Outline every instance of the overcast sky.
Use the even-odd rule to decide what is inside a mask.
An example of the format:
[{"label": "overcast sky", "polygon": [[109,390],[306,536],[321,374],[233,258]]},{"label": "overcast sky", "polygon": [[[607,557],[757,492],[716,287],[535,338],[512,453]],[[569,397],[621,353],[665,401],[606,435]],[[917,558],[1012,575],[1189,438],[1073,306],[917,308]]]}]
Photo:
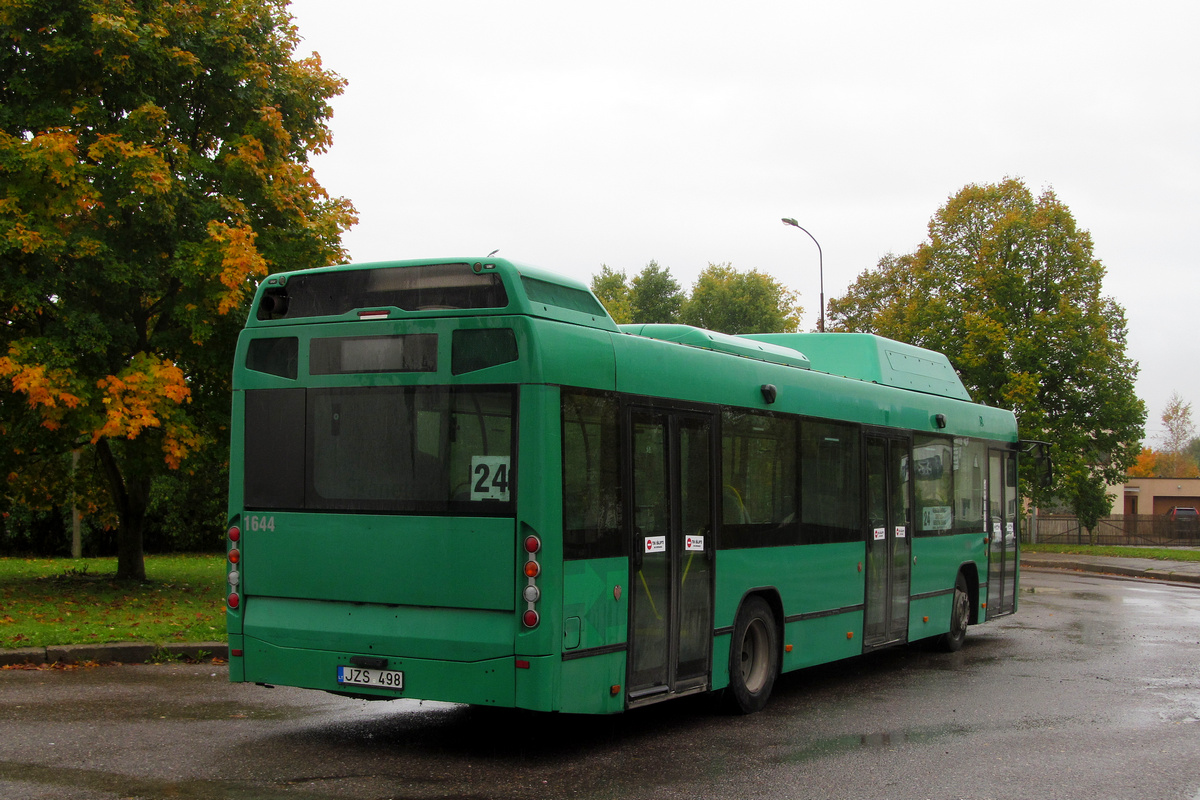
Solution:
[{"label": "overcast sky", "polygon": [[492,252],[589,281],[603,263],[634,275],[653,258],[687,287],[710,261],[766,272],[801,294],[806,330],[816,325],[819,289],[818,250],[804,234],[779,222],[793,216],[821,242],[826,298],[841,295],[856,276],[887,254],[914,251],[938,207],[965,185],[1021,177],[1035,194],[1051,187],[1087,230],[1108,273],[1104,291],[1124,306],[1130,322],[1129,354],[1142,365],[1136,388],[1148,407],[1147,434],[1159,434],[1161,411],[1174,391],[1194,404],[1193,417],[1200,422],[1200,288],[1195,241],[1200,210],[1200,4],[1180,2],[872,2],[613,0],[605,3],[429,0],[293,0],[291,10],[303,39],[299,54],[318,51],[325,65],[350,83],[335,105],[333,149],[313,162],[322,185],[356,204],[361,221],[344,239],[355,262],[431,256],[480,257]]}]

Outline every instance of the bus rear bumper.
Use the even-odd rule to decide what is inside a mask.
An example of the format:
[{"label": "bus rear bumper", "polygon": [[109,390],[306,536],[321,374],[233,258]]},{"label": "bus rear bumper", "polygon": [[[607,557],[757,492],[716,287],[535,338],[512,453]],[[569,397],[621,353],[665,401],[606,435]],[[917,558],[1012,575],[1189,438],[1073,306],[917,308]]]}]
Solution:
[{"label": "bus rear bumper", "polygon": [[[240,675],[241,681],[316,689],[366,699],[399,699],[404,698],[507,707],[515,705],[515,657],[511,656],[468,662],[391,656],[372,653],[355,653],[280,646],[246,635],[242,642],[243,656],[230,659],[230,676]],[[339,668],[356,666],[351,659],[368,657],[370,665],[403,673],[403,686],[399,690],[338,683]]]}]

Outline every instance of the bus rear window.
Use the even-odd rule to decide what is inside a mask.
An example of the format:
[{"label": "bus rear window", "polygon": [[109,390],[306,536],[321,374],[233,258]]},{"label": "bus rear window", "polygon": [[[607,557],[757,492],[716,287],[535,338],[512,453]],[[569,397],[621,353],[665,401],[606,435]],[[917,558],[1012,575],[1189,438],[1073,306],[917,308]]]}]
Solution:
[{"label": "bus rear window", "polygon": [[511,516],[515,494],[515,393],[508,388],[392,387],[311,388],[283,396],[279,390],[247,390],[245,429],[245,504],[248,509],[317,510]]},{"label": "bus rear window", "polygon": [[529,277],[523,275],[522,284],[531,302],[555,306],[595,316],[606,316],[607,312],[594,296],[586,291]]},{"label": "bus rear window", "polygon": [[335,271],[295,275],[284,286],[268,288],[263,294],[256,313],[258,320],[341,315],[356,309],[394,307],[408,311],[503,308],[508,305],[507,293],[499,275],[494,272],[476,274],[468,263],[442,264]]},{"label": "bus rear window", "polygon": [[297,376],[298,351],[298,337],[257,338],[249,342],[246,358],[246,369],[296,380]]},{"label": "bus rear window", "polygon": [[519,355],[514,331],[510,328],[453,330],[452,341],[451,371],[455,376],[498,365],[516,361]]},{"label": "bus rear window", "polygon": [[322,338],[313,339],[310,344],[310,374],[338,374],[400,372],[437,372],[437,334],[410,334],[405,335]]}]

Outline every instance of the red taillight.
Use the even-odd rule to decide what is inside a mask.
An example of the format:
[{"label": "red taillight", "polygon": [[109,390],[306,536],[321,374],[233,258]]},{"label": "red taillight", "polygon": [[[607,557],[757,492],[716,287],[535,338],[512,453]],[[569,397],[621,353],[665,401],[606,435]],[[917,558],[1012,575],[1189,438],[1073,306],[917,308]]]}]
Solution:
[{"label": "red taillight", "polygon": [[531,535],[524,540],[524,547],[527,553],[531,554],[536,553],[540,550],[540,541],[537,536]]},{"label": "red taillight", "polygon": [[240,529],[235,526],[229,528],[227,535],[231,542],[238,542],[240,538]]},{"label": "red taillight", "polygon": [[235,592],[229,594],[227,600],[229,607],[235,609],[239,607],[240,600],[239,595]]},{"label": "red taillight", "polygon": [[525,563],[524,568],[524,574],[530,578],[536,578],[540,573],[540,564],[536,561],[530,560]]},{"label": "red taillight", "polygon": [[535,610],[531,609],[524,612],[523,617],[523,622],[526,627],[532,628],[537,626],[540,618],[538,612]]},{"label": "red taillight", "polygon": [[240,559],[240,553],[238,549],[234,548],[229,551],[228,555],[228,559],[231,564],[235,564],[239,563]]}]

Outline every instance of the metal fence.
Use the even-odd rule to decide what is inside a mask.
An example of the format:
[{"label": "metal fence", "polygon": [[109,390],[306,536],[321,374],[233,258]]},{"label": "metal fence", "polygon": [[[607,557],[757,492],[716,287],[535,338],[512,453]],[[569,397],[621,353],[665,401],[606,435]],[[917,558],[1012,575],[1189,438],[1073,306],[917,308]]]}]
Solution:
[{"label": "metal fence", "polygon": [[[1144,515],[1112,515],[1100,519],[1094,531],[1096,545],[1120,545],[1174,547],[1200,547],[1200,526],[1195,520],[1171,521],[1164,516]],[[1074,516],[1039,516],[1032,524],[1026,526],[1025,540],[1051,544],[1086,544],[1093,543],[1088,533]]]}]

